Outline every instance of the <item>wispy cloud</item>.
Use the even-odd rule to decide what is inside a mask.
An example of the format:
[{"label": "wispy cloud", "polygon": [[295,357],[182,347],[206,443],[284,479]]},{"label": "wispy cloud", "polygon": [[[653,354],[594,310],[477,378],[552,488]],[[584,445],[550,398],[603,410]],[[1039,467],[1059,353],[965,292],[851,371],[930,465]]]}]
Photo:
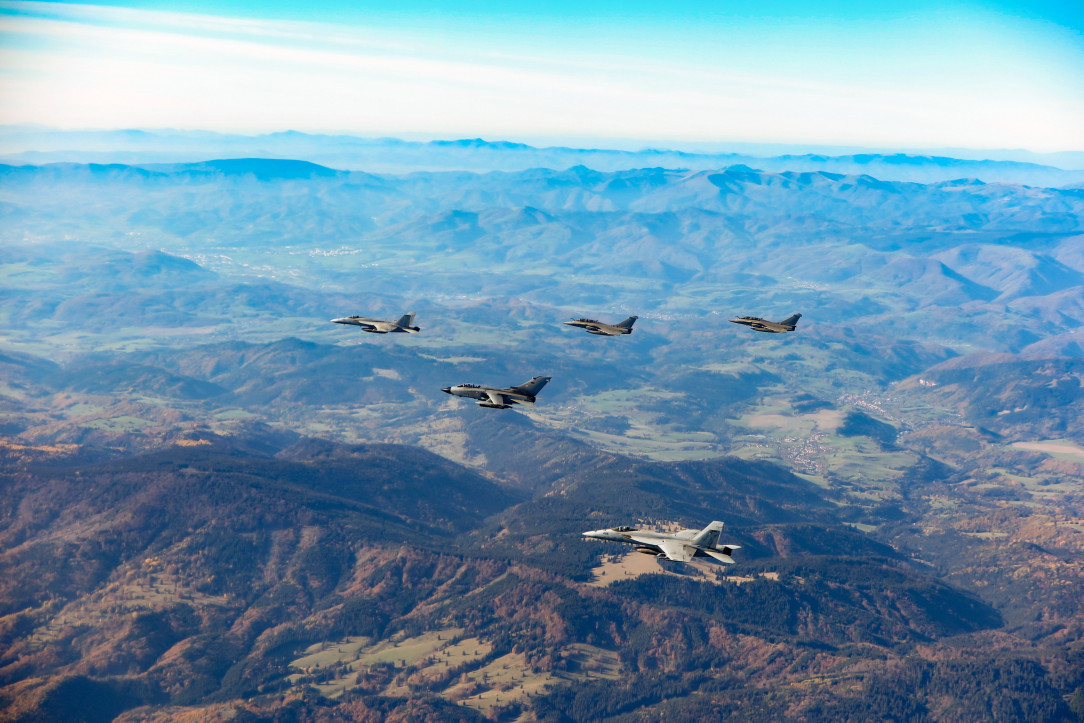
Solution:
[{"label": "wispy cloud", "polygon": [[[853,145],[1029,147],[1040,150],[1084,148],[1084,105],[1079,97],[1019,96],[932,78],[929,83],[873,83],[808,74],[759,72],[755,63],[681,62],[664,53],[606,52],[556,42],[552,52],[510,49],[499,38],[478,36],[468,45],[460,38],[313,22],[256,20],[96,6],[35,2],[0,2],[0,123],[42,123],[62,127],[178,127],[236,131],[343,130],[362,133],[505,137],[553,136],[842,143]],[[1028,113],[1005,112],[1025,101]]]}]

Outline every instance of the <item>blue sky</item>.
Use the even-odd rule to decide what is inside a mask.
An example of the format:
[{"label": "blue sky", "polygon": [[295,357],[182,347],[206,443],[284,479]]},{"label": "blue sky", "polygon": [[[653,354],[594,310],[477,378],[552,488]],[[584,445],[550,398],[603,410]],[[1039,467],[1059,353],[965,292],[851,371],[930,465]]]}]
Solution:
[{"label": "blue sky", "polygon": [[66,128],[167,127],[253,133],[289,129],[360,134],[525,140],[596,139],[601,143],[635,139],[680,143],[740,142],[911,148],[923,147],[1024,148],[1037,151],[1084,150],[1084,3],[901,1],[888,7],[868,2],[490,2],[325,2],[315,5],[280,2],[127,2],[108,5],[0,1],[0,123],[37,123]]}]

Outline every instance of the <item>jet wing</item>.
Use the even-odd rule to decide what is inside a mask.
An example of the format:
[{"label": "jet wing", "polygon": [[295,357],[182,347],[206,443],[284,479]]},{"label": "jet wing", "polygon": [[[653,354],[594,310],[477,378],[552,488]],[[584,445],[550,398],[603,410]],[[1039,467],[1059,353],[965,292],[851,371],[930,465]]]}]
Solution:
[{"label": "jet wing", "polygon": [[508,402],[502,394],[492,390],[486,390],[486,395],[490,404],[502,406],[507,406]]},{"label": "jet wing", "polygon": [[677,540],[658,540],[653,543],[660,548],[668,559],[678,561],[687,562],[691,560],[696,553],[696,548],[685,544],[681,541]]},{"label": "jet wing", "polygon": [[728,564],[733,564],[735,562],[731,556],[718,551],[705,548],[701,548],[699,551],[721,562]]},{"label": "jet wing", "polygon": [[340,323],[344,323],[352,325],[356,325],[365,329],[376,329],[376,324],[379,320],[363,317],[346,317],[345,320],[341,320]]}]

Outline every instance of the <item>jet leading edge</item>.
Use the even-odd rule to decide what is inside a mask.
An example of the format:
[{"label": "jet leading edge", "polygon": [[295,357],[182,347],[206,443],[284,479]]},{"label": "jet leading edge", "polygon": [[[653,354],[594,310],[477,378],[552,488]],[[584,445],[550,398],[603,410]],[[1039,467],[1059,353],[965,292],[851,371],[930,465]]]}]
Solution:
[{"label": "jet leading edge", "polygon": [[758,317],[746,316],[728,320],[734,323],[745,325],[751,327],[754,331],[769,333],[778,333],[791,332],[795,331],[798,320],[803,316],[799,313],[791,316],[779,322],[772,322]]},{"label": "jet leading edge", "polygon": [[631,334],[633,325],[639,316],[631,316],[623,321],[613,324],[609,324],[586,318],[582,318],[565,322],[563,324],[581,328],[592,334],[614,336]]},{"label": "jet leading edge", "polygon": [[412,312],[402,316],[396,321],[389,321],[357,316],[353,316],[331,319],[333,323],[359,326],[365,332],[382,334],[389,333],[415,333],[420,332],[420,328],[413,325],[416,314]]},{"label": "jet leading edge", "polygon": [[741,547],[730,543],[721,545],[718,541],[724,522],[714,521],[702,530],[685,529],[674,533],[664,533],[647,530],[642,530],[627,526],[583,532],[583,537],[607,541],[613,541],[637,545],[636,551],[661,557],[676,561],[687,562],[696,557],[708,557],[727,564],[734,564],[731,553]]},{"label": "jet leading edge", "polygon": [[456,396],[477,399],[479,406],[490,408],[505,409],[510,408],[514,404],[523,403],[534,404],[538,393],[552,378],[548,376],[535,376],[527,382],[517,386],[506,388],[498,388],[469,384],[463,384],[442,388],[443,392]]}]

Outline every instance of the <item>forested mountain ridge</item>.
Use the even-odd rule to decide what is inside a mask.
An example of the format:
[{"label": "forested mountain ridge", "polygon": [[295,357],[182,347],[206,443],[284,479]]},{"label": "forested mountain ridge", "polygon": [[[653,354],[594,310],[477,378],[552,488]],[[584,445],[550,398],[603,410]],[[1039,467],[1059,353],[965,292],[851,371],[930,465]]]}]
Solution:
[{"label": "forested mountain ridge", "polygon": [[[91,686],[107,712],[143,705],[215,705],[212,701],[255,697],[246,707],[253,712],[281,697],[304,709],[314,704],[303,692],[305,682],[338,681],[342,669],[330,665],[324,677],[297,678],[295,662],[320,641],[338,641],[340,653],[364,639],[408,641],[431,634],[472,641],[481,654],[457,676],[522,659],[522,676],[551,678],[553,692],[534,699],[511,685],[503,708],[490,696],[489,712],[572,710],[559,685],[618,675],[626,700],[611,711],[647,702],[632,691],[661,685],[663,709],[694,718],[701,703],[764,695],[768,686],[803,678],[827,667],[869,666],[868,649],[891,661],[911,661],[910,645],[999,627],[999,614],[974,597],[935,581],[926,571],[845,527],[814,487],[777,469],[755,463],[721,462],[666,465],[617,460],[612,482],[602,473],[526,504],[488,481],[428,454],[400,446],[342,446],[302,439],[271,455],[267,439],[208,439],[78,467],[76,475],[36,462],[4,465],[4,509],[12,510],[3,534],[5,653],[0,665],[10,720],[24,720],[49,710],[72,710],[63,698],[72,686]],[[645,508],[659,519],[732,518],[728,534],[744,545],[743,584],[657,575],[621,580],[606,590],[574,582],[612,551],[583,540],[563,521],[604,500],[619,506],[591,522]],[[430,657],[389,667],[354,666],[346,679],[341,706],[407,705],[385,690],[401,680],[439,716],[441,698],[471,703]],[[801,661],[782,668],[751,663],[769,650]],[[1043,693],[1025,711],[1062,710],[1058,697]],[[840,705],[838,698],[791,697],[787,705]],[[638,503],[622,492],[630,476],[643,478]],[[1033,669],[1036,684],[1053,690],[1042,669]],[[769,502],[790,498],[789,512]],[[484,680],[473,695],[487,701]]]}]

